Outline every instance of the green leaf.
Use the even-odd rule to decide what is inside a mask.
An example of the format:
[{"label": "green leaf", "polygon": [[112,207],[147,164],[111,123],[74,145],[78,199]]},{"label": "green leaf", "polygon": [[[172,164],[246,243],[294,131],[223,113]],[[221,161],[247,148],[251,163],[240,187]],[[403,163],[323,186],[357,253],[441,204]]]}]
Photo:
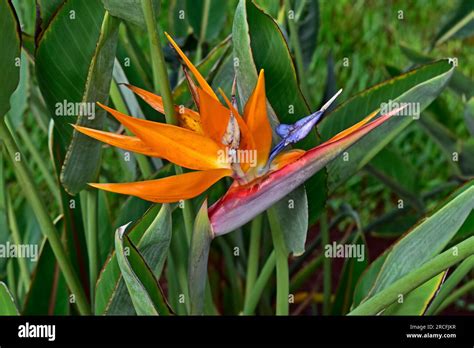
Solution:
[{"label": "green leaf", "polygon": [[[106,14],[104,18],[100,35],[97,44],[97,48],[91,61],[84,92],[82,102],[91,105],[95,110],[95,114],[91,115],[78,116],[77,125],[90,128],[102,129],[106,118],[106,111],[95,105],[96,101],[106,104],[108,100],[118,36],[118,29],[119,21]],[[68,193],[75,194],[85,188],[88,182],[96,181],[100,166],[102,143],[84,134],[74,131],[72,139],[64,161],[61,176],[61,182]]]},{"label": "green leaf", "polygon": [[[194,35],[198,40],[201,36],[202,27],[204,24],[205,28],[204,38],[207,43],[215,39],[221,31],[226,19],[228,5],[228,1],[216,0],[204,0],[198,1],[190,0],[186,0],[186,12],[187,18],[193,30]],[[208,15],[204,14],[206,1],[210,1]],[[207,17],[207,23],[203,23],[203,19]]]},{"label": "green leaf", "polygon": [[285,226],[282,230],[287,252],[295,256],[299,256],[303,254],[305,250],[305,244],[307,235],[308,223],[308,204],[304,184],[278,202],[272,207],[275,213],[274,216],[280,226]]},{"label": "green leaf", "polygon": [[[449,87],[461,96],[463,96],[468,99],[474,96],[474,81],[469,77],[465,75],[461,72],[457,70],[454,70],[452,77],[449,82]],[[436,59],[416,51],[401,43],[400,47],[403,54],[409,59],[413,62],[417,64],[425,64],[433,61]]]},{"label": "green leaf", "polygon": [[[7,213],[6,188],[4,160],[4,155],[3,151],[0,151],[0,244],[4,246],[10,238],[10,232],[8,222]],[[6,267],[8,260],[5,258],[0,258],[0,279],[3,279],[4,274],[5,276]]]},{"label": "green leaf", "polygon": [[19,313],[13,297],[11,293],[5,283],[1,282],[0,283],[0,315],[2,316],[19,315]]},{"label": "green leaf", "polygon": [[[141,0],[102,0],[105,8],[112,16],[122,19],[128,22],[145,29],[145,20],[141,4]],[[156,14],[159,7],[159,1],[153,0],[153,4]]]},{"label": "green leaf", "polygon": [[439,288],[445,276],[446,272],[444,272],[431,279],[422,285],[413,290],[409,293],[403,296],[402,303],[395,302],[383,312],[383,315],[415,315],[419,316],[423,314],[431,300],[435,295]]},{"label": "green leaf", "polygon": [[386,258],[368,295],[370,297],[380,292],[412,270],[419,267],[442,251],[457,232],[471,211],[474,207],[474,188],[472,185],[429,217],[425,219],[397,242],[390,250]]},{"label": "green leaf", "polygon": [[351,245],[361,245],[364,249],[364,256],[362,260],[356,257],[353,257],[346,259],[340,277],[334,301],[332,305],[332,315],[345,315],[350,309],[352,302],[356,285],[362,274],[367,269],[368,263],[368,250],[363,235],[359,234],[354,237]]},{"label": "green leaf", "polygon": [[441,44],[453,38],[460,39],[471,37],[474,33],[474,3],[469,0],[461,0],[458,7],[451,17],[446,23],[439,31],[434,39],[432,44],[432,48]]},{"label": "green leaf", "polygon": [[169,6],[168,17],[169,25],[168,32],[173,38],[183,37],[187,36],[189,25],[185,13],[186,0],[171,0]]},{"label": "green leaf", "polygon": [[[326,116],[321,123],[320,131],[324,140],[328,139],[358,122],[375,110],[383,107],[383,103],[387,103],[391,100],[401,103],[409,103],[414,107],[418,104],[420,112],[425,108],[441,93],[452,74],[453,68],[446,59],[435,63],[427,65],[379,84],[352,97]],[[341,156],[328,165],[329,191],[333,190],[359,170],[366,164],[407,126],[411,123],[416,116],[396,116],[370,133],[346,151],[349,156]]]},{"label": "green leaf", "polygon": [[440,122],[430,115],[426,115],[420,120],[420,124],[424,131],[426,131],[433,141],[438,144],[445,155],[448,162],[455,170],[457,174],[462,174],[468,176],[474,174],[474,142],[472,138],[470,138],[465,141],[460,139]]},{"label": "green leaf", "polygon": [[204,304],[207,280],[207,266],[210,247],[213,237],[212,231],[210,225],[207,208],[207,200],[205,200],[202,205],[196,217],[191,242],[189,258],[188,275],[189,292],[191,308],[191,315],[202,315],[204,312]]},{"label": "green leaf", "polygon": [[366,166],[367,171],[390,188],[401,197],[405,199],[413,205],[418,210],[424,210],[424,205],[419,196],[419,191],[417,179],[417,174],[414,167],[401,156],[393,150],[384,147],[371,161],[370,164]]},{"label": "green leaf", "polygon": [[298,9],[302,7],[302,13],[296,13],[296,19],[298,27],[298,38],[300,42],[304,65],[308,67],[312,60],[317,44],[320,22],[319,0],[295,0],[295,8]]},{"label": "green leaf", "polygon": [[470,98],[466,104],[464,112],[464,119],[466,124],[466,128],[467,128],[472,137],[474,137],[474,97]]},{"label": "green leaf", "polygon": [[10,122],[14,129],[19,128],[22,123],[27,109],[27,105],[29,97],[29,82],[30,84],[29,64],[27,56],[24,50],[21,54],[21,58],[20,75],[19,83],[15,91],[12,95],[10,99],[11,107],[7,115]]},{"label": "green leaf", "polygon": [[[168,254],[168,250],[171,237],[171,212],[168,205],[159,206],[155,205],[147,211],[139,221],[131,227],[127,235],[131,242],[137,246],[140,253],[143,257],[154,273],[155,277],[159,280],[165,260]],[[103,268],[96,285],[96,293],[95,314],[126,315],[133,315],[134,311],[130,296],[129,296],[117,262],[117,256],[115,251],[109,258]]]},{"label": "green leaf", "polygon": [[4,116],[10,108],[10,103],[9,101],[12,94],[17,87],[19,81],[20,65],[20,45],[21,47],[20,29],[14,9],[10,1],[0,1],[0,30],[1,34],[0,41],[0,46],[2,49],[0,55],[0,66],[2,73],[2,83],[0,89],[0,117]]},{"label": "green leaf", "polygon": [[55,257],[48,241],[44,239],[36,266],[32,276],[30,287],[26,297],[22,312],[22,315],[69,315],[69,291],[66,285],[64,278],[61,273]]},{"label": "green leaf", "polygon": [[65,0],[36,0],[37,6],[39,25],[39,29],[42,31],[49,26],[51,20],[54,16],[56,12],[65,2]]},{"label": "green leaf", "polygon": [[[298,85],[296,72],[287,43],[276,22],[269,16],[256,7],[251,1],[241,0],[235,12],[233,28],[233,41],[234,57],[238,63],[235,67],[239,95],[242,103],[247,100],[255,87],[259,69],[265,69],[265,79],[266,93],[269,104],[266,109],[273,128],[280,122],[290,124],[311,113]],[[326,198],[326,177],[323,170],[305,183],[307,194],[310,198],[308,202],[309,210],[309,224],[313,224],[323,209]],[[316,132],[312,132],[297,146],[306,150],[318,144]],[[274,133],[274,142],[279,140]]]},{"label": "green leaf", "polygon": [[158,282],[152,270],[125,232],[127,225],[124,225],[116,231],[115,241],[116,257],[124,280],[127,287],[135,309],[138,315],[165,315],[169,314],[169,310],[163,294]]},{"label": "green leaf", "polygon": [[[66,112],[60,108],[65,103],[81,103],[83,100],[91,65],[97,52],[97,45],[100,35],[105,12],[100,1],[85,2],[80,0],[71,0],[64,3],[54,14],[49,24],[37,39],[37,46],[35,64],[38,84],[50,113],[53,117],[59,143],[64,150],[70,144],[73,128],[69,125],[76,122],[77,114]],[[65,104],[70,106],[79,104]]]}]

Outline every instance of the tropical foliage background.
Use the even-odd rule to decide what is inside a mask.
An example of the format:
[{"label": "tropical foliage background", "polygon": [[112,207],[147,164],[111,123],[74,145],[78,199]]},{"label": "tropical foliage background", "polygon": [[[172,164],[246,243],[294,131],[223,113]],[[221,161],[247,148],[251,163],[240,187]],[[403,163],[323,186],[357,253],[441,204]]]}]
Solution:
[{"label": "tropical foliage background", "polygon": [[[0,257],[0,315],[126,314],[192,314],[391,315],[473,314],[474,306],[474,213],[474,139],[473,58],[474,8],[473,1],[420,1],[214,0],[36,0],[0,1],[0,64],[2,75],[0,90],[0,245],[39,245],[38,261],[13,257]],[[158,113],[120,84],[129,83],[160,94],[156,66],[166,66],[175,104],[193,106],[175,51],[167,43],[163,32],[169,32],[215,89],[222,88],[229,96],[235,73],[241,99],[255,86],[258,70],[265,69],[267,99],[277,120],[290,124],[318,109],[340,88],[344,90],[316,130],[297,146],[307,150],[361,120],[389,100],[420,104],[421,118],[399,117],[370,133],[289,196],[247,224],[226,235],[210,240],[205,197],[209,206],[224,194],[231,182],[223,180],[202,195],[184,203],[162,205],[88,188],[87,182],[125,182],[174,175],[177,168],[163,160],[122,151],[74,133],[70,123],[123,133],[117,122],[97,108],[95,118],[56,115],[57,102],[102,102],[132,116],[165,123],[165,116]],[[325,247],[333,243],[362,246],[365,257],[326,258]],[[165,62],[157,62],[153,56],[153,44],[163,50]]]}]

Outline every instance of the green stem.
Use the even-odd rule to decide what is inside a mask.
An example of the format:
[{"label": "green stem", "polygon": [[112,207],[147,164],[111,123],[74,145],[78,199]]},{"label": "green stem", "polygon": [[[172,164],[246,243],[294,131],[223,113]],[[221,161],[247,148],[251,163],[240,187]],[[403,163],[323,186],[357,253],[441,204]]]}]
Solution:
[{"label": "green stem", "polygon": [[201,61],[202,57],[202,45],[204,44],[205,40],[206,31],[208,27],[209,16],[210,8],[210,0],[203,0],[203,9],[201,25],[197,47],[195,57],[195,64],[199,63]]},{"label": "green stem", "polygon": [[276,259],[276,280],[277,284],[276,293],[276,315],[289,315],[289,280],[288,257],[288,251],[287,251],[282,231],[277,219],[276,212],[272,207],[267,212],[270,224]]},{"label": "green stem", "polygon": [[[16,217],[14,212],[13,205],[11,200],[10,195],[7,194],[7,199],[8,221],[9,225],[12,239],[13,243],[17,245],[21,245],[22,243]],[[30,273],[26,262],[26,258],[22,257],[17,258],[19,266],[21,279],[26,290],[28,290],[30,282]]]},{"label": "green stem", "polygon": [[[327,316],[330,312],[331,302],[331,286],[332,276],[331,263],[331,259],[327,257],[323,257],[322,261],[323,263],[323,314]],[[321,232],[320,230],[321,235],[322,251],[330,242],[329,231],[327,221],[327,212],[322,212],[320,220]]]},{"label": "green stem", "polygon": [[[157,30],[157,25],[155,18],[151,0],[142,0],[142,6],[149,38],[152,62],[154,86],[156,90],[161,92],[161,96],[163,100],[166,123],[176,125],[178,122],[175,113],[171,90],[168,77],[167,70],[160,41]],[[183,212],[188,240],[189,241],[192,234],[193,226],[193,212],[189,202],[184,202],[184,208]],[[183,174],[182,168],[175,166],[176,174]]]},{"label": "green stem", "polygon": [[[289,28],[290,36],[290,40],[293,50],[295,58],[298,75],[299,81],[304,94],[308,98],[310,97],[309,93],[309,89],[307,83],[307,79],[305,75],[305,70],[300,43],[298,37],[298,31],[296,25],[296,12],[293,18],[287,18]],[[291,9],[291,5],[289,0],[285,0],[285,6],[287,10]]]},{"label": "green stem", "polygon": [[263,215],[261,214],[254,218],[251,224],[249,253],[247,268],[245,297],[247,298],[251,293],[256,281],[258,272],[259,265],[260,247],[261,241],[262,227]]},{"label": "green stem", "polygon": [[447,307],[453,303],[458,299],[473,290],[474,290],[474,280],[471,280],[465,284],[461,287],[450,294],[446,299],[439,307],[435,312],[434,315],[436,315],[440,313]]},{"label": "green stem", "polygon": [[272,251],[264,265],[260,274],[257,279],[253,288],[249,296],[246,296],[242,315],[253,315],[256,307],[261,296],[264,290],[265,286],[268,282],[272,274],[276,264],[276,255],[275,251]]},{"label": "green stem", "polygon": [[86,315],[91,313],[86,298],[84,290],[81,286],[79,279],[73,268],[71,263],[62,244],[56,229],[45,208],[44,201],[41,197],[34,182],[28,166],[24,160],[16,161],[15,158],[16,154],[20,152],[3,119],[0,123],[0,137],[3,141],[8,152],[11,157],[15,172],[22,187],[24,193],[34,212],[41,230],[50,243],[51,247],[60,267],[69,288],[75,296],[79,312]]},{"label": "green stem", "polygon": [[315,272],[321,264],[323,260],[323,252],[316,257],[311,260],[308,264],[297,273],[296,273],[291,282],[291,287],[290,292],[294,292],[301,288],[311,275],[314,275]]},{"label": "green stem", "polygon": [[42,175],[42,176],[51,192],[55,197],[58,203],[61,201],[60,194],[56,184],[55,180],[46,166],[44,159],[39,152],[35,146],[32,142],[24,127],[18,127],[18,133],[22,141],[31,155],[33,160],[36,164]]},{"label": "green stem", "polygon": [[171,90],[168,77],[167,70],[161,45],[157,30],[157,24],[155,20],[155,15],[151,0],[142,0],[142,7],[145,18],[146,25],[148,33],[152,62],[153,78],[155,90],[157,93],[159,91],[163,100],[166,120],[167,123],[176,125],[178,123],[175,114]]},{"label": "green stem", "polygon": [[434,299],[426,311],[424,315],[434,315],[438,310],[438,309],[444,302],[453,292],[456,287],[462,280],[474,267],[474,256],[470,256],[464,260],[448,278],[441,287],[439,292]]},{"label": "green stem", "polygon": [[348,315],[375,315],[392,303],[397,300],[399,294],[406,294],[442,272],[446,269],[454,265],[468,257],[474,254],[474,237],[470,237],[462,242],[435,257],[418,268],[399,279],[358,306]]},{"label": "green stem", "polygon": [[95,189],[89,189],[85,191],[87,203],[86,208],[86,236],[89,267],[90,292],[91,296],[91,303],[94,303],[94,292],[99,270],[98,259],[98,191]]}]

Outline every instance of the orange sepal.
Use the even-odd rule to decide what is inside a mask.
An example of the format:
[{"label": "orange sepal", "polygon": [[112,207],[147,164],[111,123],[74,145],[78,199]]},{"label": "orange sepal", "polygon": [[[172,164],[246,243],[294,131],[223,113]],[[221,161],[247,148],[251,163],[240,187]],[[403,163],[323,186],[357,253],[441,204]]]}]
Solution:
[{"label": "orange sepal", "polygon": [[[175,105],[174,107],[180,126],[194,131],[200,134],[203,134],[202,128],[200,122],[200,115],[195,111],[184,107],[180,107]],[[163,102],[162,97],[133,85],[125,84],[127,87],[139,96],[148,104],[153,108],[164,115],[164,106]]]},{"label": "orange sepal", "polygon": [[76,125],[72,125],[77,131],[107,144],[126,150],[131,151],[153,157],[162,157],[161,153],[157,150],[151,148],[143,142],[139,137],[129,136],[93,129]]},{"label": "orange sepal", "polygon": [[379,109],[377,109],[362,120],[352,126],[337,134],[333,137],[328,140],[328,142],[333,142],[338,140],[354,132],[366,124],[376,116],[379,111]]},{"label": "orange sepal", "polygon": [[270,123],[267,116],[264,71],[261,70],[256,86],[245,107],[244,112],[244,119],[253,137],[258,155],[258,163],[260,167],[266,164],[271,149],[272,137],[272,131]]},{"label": "orange sepal", "polygon": [[205,134],[206,134],[218,143],[222,143],[222,138],[226,130],[230,117],[230,111],[217,100],[210,96],[207,92],[200,88],[197,88],[198,92],[200,104],[200,114],[202,127]]},{"label": "orange sepal", "polygon": [[306,151],[299,149],[294,149],[281,153],[275,157],[270,166],[270,170],[273,171],[280,169],[289,164],[295,161],[304,155]]},{"label": "orange sepal", "polygon": [[219,161],[219,155],[222,147],[211,139],[184,128],[180,127],[136,118],[128,116],[116,110],[110,108],[102,104],[97,104],[110,113],[121,123],[144,142],[148,146],[154,150],[159,151],[162,157],[174,163],[187,168],[199,170],[204,170],[220,168],[229,168],[230,164]]},{"label": "orange sepal", "polygon": [[227,176],[231,176],[232,172],[230,169],[213,169],[215,170],[200,171],[192,172],[160,179],[143,181],[128,183],[119,183],[107,184],[91,183],[90,186],[100,189],[116,193],[136,196],[145,200],[158,203],[166,203],[189,199],[195,197],[203,192],[223,177]]},{"label": "orange sepal", "polygon": [[168,39],[181,58],[185,63],[186,65],[191,71],[202,89],[203,89],[211,96],[215,99],[218,100],[217,96],[204,78],[197,69],[182,51],[172,38],[165,31],[165,34]]}]

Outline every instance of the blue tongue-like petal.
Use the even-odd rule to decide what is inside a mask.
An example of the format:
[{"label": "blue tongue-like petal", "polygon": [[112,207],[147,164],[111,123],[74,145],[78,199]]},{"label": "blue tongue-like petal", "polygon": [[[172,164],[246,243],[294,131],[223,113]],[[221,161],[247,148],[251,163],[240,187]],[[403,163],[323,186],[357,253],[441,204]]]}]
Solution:
[{"label": "blue tongue-like petal", "polygon": [[341,88],[322,108],[314,113],[299,120],[295,123],[291,125],[285,124],[281,124],[275,128],[275,132],[283,139],[272,149],[266,167],[267,168],[276,156],[289,145],[296,143],[305,138],[316,124],[321,120],[324,113],[342,91]]}]

